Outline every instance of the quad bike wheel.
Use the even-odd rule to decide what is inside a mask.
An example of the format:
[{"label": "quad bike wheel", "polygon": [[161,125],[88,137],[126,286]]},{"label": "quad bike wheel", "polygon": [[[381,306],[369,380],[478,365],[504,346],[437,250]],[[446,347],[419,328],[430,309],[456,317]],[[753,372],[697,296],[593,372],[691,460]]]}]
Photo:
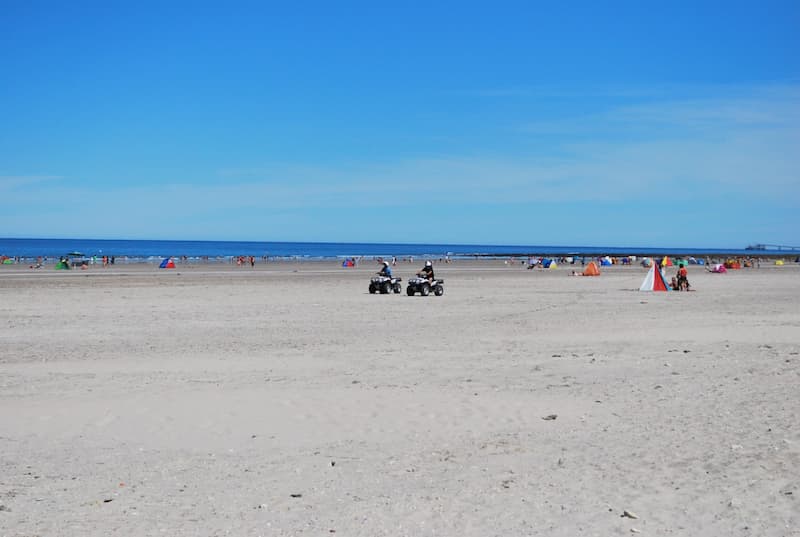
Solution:
[{"label": "quad bike wheel", "polygon": [[424,296],[428,296],[430,292],[430,286],[428,283],[424,283],[421,288],[421,295]]},{"label": "quad bike wheel", "polygon": [[392,284],[389,282],[384,282],[381,289],[381,294],[389,294],[392,290]]},{"label": "quad bike wheel", "polygon": [[434,287],[434,292],[435,296],[442,296],[444,292],[443,286],[442,286],[438,284]]},{"label": "quad bike wheel", "polygon": [[400,284],[395,282],[393,290],[395,294],[397,294],[401,293],[402,288]]},{"label": "quad bike wheel", "polygon": [[369,293],[371,294],[375,294],[377,291],[377,289],[375,285],[371,283],[370,282],[369,289]]},{"label": "quad bike wheel", "polygon": [[415,293],[414,288],[410,285],[409,285],[406,290],[407,295],[409,296],[413,296]]}]

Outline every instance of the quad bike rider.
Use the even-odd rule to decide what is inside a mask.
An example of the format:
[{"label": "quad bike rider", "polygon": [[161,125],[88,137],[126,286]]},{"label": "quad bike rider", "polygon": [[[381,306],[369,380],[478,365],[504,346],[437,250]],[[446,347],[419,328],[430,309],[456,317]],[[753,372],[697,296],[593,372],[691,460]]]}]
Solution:
[{"label": "quad bike rider", "polygon": [[410,279],[407,289],[408,296],[413,296],[417,291],[423,296],[427,296],[432,289],[436,296],[441,296],[444,291],[443,286],[444,280],[436,280],[431,261],[426,261],[425,266],[417,273],[415,278]]},{"label": "quad bike rider", "polygon": [[382,294],[388,294],[392,292],[397,293],[401,293],[401,283],[402,279],[393,277],[389,263],[384,261],[381,268],[371,280],[369,286],[369,292],[372,294],[379,292]]}]

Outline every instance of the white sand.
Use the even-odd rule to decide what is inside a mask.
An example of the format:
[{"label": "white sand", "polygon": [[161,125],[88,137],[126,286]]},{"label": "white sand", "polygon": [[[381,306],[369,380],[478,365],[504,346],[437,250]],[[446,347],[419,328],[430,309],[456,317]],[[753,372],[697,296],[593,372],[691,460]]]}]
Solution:
[{"label": "white sand", "polygon": [[[640,293],[644,269],[615,267],[598,278],[569,278],[572,267],[535,271],[486,260],[437,266],[437,274],[447,280],[445,296],[368,295],[367,286],[373,264],[348,270],[331,263],[180,268],[172,271],[126,266],[66,272],[0,268],[0,536],[217,535],[473,536],[586,535],[755,536],[800,536],[800,267],[790,265],[712,274],[690,266],[691,293]],[[418,266],[402,264],[395,270],[406,279]],[[621,516],[628,509],[637,519]]]}]

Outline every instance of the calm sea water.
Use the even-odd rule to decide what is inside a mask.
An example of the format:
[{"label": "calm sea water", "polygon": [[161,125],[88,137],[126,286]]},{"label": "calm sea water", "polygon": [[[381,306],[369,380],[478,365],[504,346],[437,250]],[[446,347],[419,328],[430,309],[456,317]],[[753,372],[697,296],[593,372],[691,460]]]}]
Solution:
[{"label": "calm sea water", "polygon": [[755,255],[754,251],[730,249],[718,249],[639,247],[594,247],[572,246],[431,244],[351,243],[297,242],[178,241],[160,240],[39,239],[0,238],[0,256],[31,258],[43,257],[56,258],[75,251],[88,256],[114,256],[131,260],[144,260],[156,258],[185,256],[190,258],[229,259],[240,255],[256,257],[326,259],[360,256],[367,257],[441,257],[447,255],[455,258],[479,256],[501,256],[534,254],[559,256],[566,255],[692,255],[696,256]]}]

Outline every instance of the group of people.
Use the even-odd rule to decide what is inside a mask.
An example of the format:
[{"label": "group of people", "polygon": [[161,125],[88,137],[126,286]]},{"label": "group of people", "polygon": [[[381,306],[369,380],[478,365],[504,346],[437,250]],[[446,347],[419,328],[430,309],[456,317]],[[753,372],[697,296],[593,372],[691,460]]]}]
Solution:
[{"label": "group of people", "polygon": [[[434,272],[431,261],[426,261],[424,265],[421,270],[416,273],[417,276],[422,277],[426,279],[431,283],[435,280]],[[392,272],[390,264],[388,261],[383,261],[381,270],[376,274],[383,276],[391,278],[392,276]]]}]

